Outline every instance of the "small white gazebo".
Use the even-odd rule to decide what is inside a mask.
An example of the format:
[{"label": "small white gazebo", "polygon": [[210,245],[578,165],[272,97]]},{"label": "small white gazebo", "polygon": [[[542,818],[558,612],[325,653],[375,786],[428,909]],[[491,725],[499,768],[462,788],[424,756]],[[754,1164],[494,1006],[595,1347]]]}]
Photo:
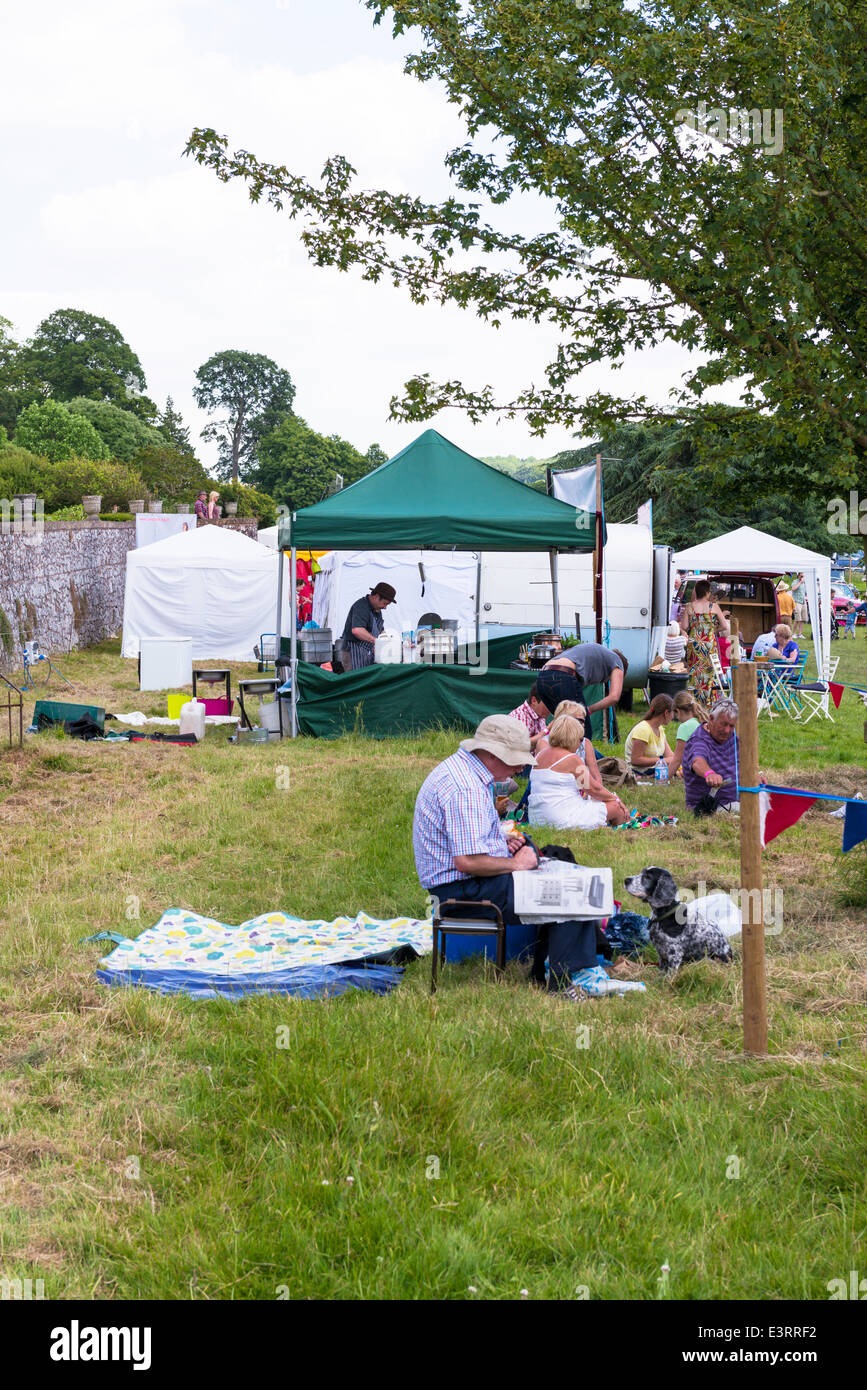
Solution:
[{"label": "small white gazebo", "polygon": [[678,569],[687,571],[726,572],[775,575],[803,572],[807,589],[818,677],[826,682],[829,677],[830,661],[831,605],[831,558],[751,527],[745,526],[678,553],[674,560]]},{"label": "small white gazebo", "polygon": [[128,551],[124,606],[122,656],[138,657],[142,638],[192,638],[192,659],[252,661],[261,635],[276,632],[278,553],[232,529],[207,525]]}]

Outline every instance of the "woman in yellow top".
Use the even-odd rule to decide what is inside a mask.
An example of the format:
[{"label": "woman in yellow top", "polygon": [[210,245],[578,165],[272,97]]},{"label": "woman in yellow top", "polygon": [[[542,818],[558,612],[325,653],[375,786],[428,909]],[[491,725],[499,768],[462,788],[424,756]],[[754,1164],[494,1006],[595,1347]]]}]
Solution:
[{"label": "woman in yellow top", "polygon": [[672,718],[673,700],[669,695],[659,694],[651,701],[646,717],[633,728],[627,738],[625,748],[625,759],[632,770],[646,775],[654,770],[659,762],[663,761],[670,767],[674,755],[668,744],[664,730]]}]

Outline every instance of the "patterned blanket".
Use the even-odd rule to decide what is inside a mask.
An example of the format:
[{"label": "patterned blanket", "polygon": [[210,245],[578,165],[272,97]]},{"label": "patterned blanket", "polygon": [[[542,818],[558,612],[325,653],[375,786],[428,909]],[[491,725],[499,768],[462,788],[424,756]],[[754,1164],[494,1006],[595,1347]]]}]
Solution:
[{"label": "patterned blanket", "polygon": [[139,985],[164,992],[206,997],[252,993],[296,993],[311,997],[342,992],[347,988],[370,988],[383,992],[398,982],[403,971],[387,963],[396,959],[411,959],[431,951],[431,922],[408,918],[377,920],[363,913],[330,921],[300,919],[281,912],[269,912],[234,927],[184,909],[167,909],[157,924],[133,939],[122,939],[114,951],[100,962],[96,977],[108,985]]}]

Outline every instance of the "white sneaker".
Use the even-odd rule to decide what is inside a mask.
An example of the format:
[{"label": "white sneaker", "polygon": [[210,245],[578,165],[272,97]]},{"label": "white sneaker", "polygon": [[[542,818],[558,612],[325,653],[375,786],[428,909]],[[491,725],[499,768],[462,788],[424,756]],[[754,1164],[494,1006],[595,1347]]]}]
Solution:
[{"label": "white sneaker", "polygon": [[642,982],[633,982],[610,978],[602,966],[597,965],[577,972],[572,977],[572,987],[566,991],[569,998],[577,999],[584,995],[595,997],[610,995],[620,995],[633,991],[646,992],[646,985]]}]

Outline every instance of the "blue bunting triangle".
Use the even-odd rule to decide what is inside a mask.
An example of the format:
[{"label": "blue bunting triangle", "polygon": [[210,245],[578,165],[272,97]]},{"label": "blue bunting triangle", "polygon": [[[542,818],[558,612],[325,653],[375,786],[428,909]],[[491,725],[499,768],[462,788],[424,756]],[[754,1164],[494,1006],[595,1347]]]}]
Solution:
[{"label": "blue bunting triangle", "polygon": [[846,804],[842,850],[846,852],[867,839],[867,802],[851,801]]}]

